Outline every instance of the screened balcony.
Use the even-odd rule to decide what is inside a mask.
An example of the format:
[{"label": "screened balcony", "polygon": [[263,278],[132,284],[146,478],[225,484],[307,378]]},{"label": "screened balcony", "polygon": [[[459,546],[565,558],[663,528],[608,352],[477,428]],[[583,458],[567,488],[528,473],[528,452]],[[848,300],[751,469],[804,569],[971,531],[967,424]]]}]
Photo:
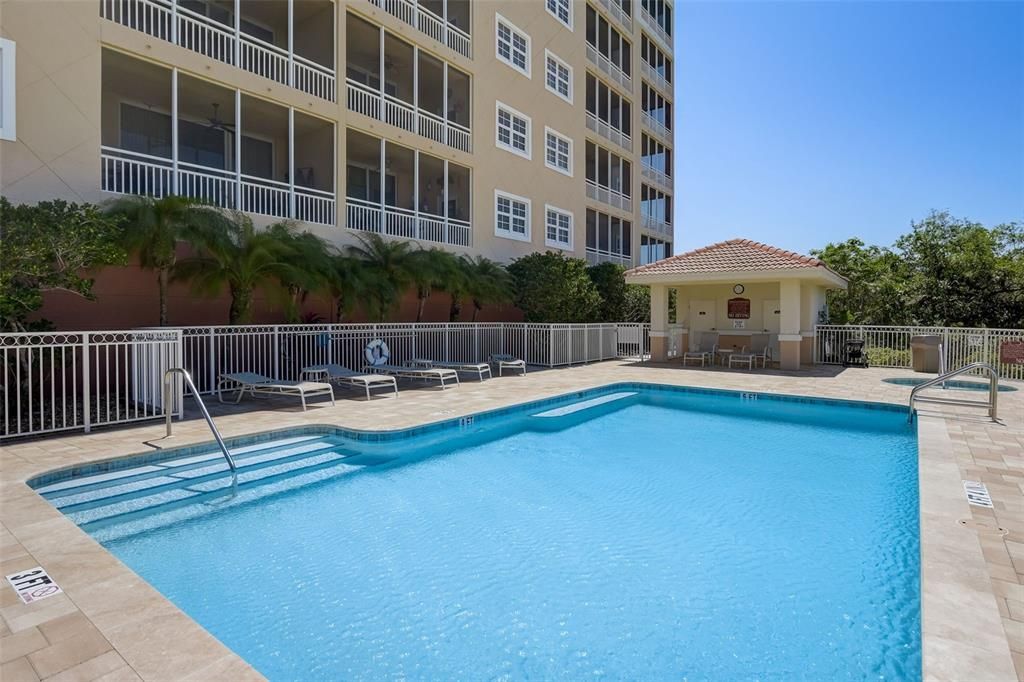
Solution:
[{"label": "screened balcony", "polygon": [[105,49],[102,63],[101,188],[106,192],[161,197],[174,194],[200,199],[223,208],[329,225],[335,225],[334,130],[333,123],[178,72]]},{"label": "screened balcony", "polygon": [[368,0],[413,27],[466,58],[472,58],[470,33],[471,11],[471,0],[409,0]]},{"label": "screened balcony", "polygon": [[336,101],[335,52],[335,6],[333,0],[100,0],[101,17],[145,33],[329,101]]},{"label": "screened balcony", "polygon": [[381,27],[350,14],[346,23],[347,58],[346,63],[347,106],[351,110],[465,152],[471,152],[470,107],[470,79],[469,75],[401,40]]},{"label": "screened balcony", "polygon": [[346,226],[351,229],[382,234],[394,237],[461,246],[470,246],[472,242],[470,215],[471,181],[469,168],[350,129],[347,133],[346,190],[347,217]]}]

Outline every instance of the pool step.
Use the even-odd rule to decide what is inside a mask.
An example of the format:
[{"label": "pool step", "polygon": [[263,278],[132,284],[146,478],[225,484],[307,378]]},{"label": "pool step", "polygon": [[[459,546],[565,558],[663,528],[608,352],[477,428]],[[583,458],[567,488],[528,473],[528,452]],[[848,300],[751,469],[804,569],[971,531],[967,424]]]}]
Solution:
[{"label": "pool step", "polygon": [[360,465],[344,463],[348,456],[333,449],[326,449],[316,454],[305,454],[261,462],[251,466],[239,467],[237,474],[237,483],[233,484],[230,474],[223,472],[215,476],[203,476],[192,479],[181,479],[176,486],[162,485],[158,488],[128,495],[118,495],[84,504],[65,507],[62,511],[73,521],[89,530],[98,526],[121,522],[126,518],[155,513],[165,513],[189,505],[215,501],[243,489],[264,485],[313,471],[342,466],[345,471],[364,468]]}]

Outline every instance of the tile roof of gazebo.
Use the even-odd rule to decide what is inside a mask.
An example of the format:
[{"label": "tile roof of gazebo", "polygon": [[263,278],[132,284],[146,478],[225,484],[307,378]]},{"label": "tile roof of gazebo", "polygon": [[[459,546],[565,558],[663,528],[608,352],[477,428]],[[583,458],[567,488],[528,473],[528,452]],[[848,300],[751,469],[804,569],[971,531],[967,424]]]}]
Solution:
[{"label": "tile roof of gazebo", "polygon": [[[688,279],[692,276],[696,279],[703,279],[716,273],[726,275],[759,273],[798,276],[803,275],[822,275],[824,279],[845,285],[845,279],[830,270],[821,260],[747,239],[731,239],[634,268],[624,273],[628,279],[637,281],[678,275]],[[804,269],[811,269],[804,273],[798,272]]]}]

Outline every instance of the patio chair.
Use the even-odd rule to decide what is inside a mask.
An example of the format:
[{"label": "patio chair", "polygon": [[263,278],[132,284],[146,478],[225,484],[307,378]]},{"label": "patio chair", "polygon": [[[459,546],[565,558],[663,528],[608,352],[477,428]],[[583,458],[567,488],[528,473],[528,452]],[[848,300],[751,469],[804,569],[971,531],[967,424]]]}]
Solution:
[{"label": "patio chair", "polygon": [[521,371],[522,376],[526,374],[527,368],[525,360],[517,358],[509,354],[496,353],[489,356],[490,364],[497,365],[499,372],[499,376],[502,376],[504,369],[517,370]]},{"label": "patio chair", "polygon": [[330,363],[321,365],[316,365],[303,368],[302,373],[303,378],[315,379],[321,377],[331,382],[343,385],[365,388],[366,400],[371,400],[371,388],[388,388],[393,389],[395,398],[398,393],[397,381],[395,377],[387,375],[356,372],[339,364]]},{"label": "patio chair", "polygon": [[718,332],[701,332],[698,341],[697,350],[687,351],[683,354],[683,362],[684,366],[689,360],[700,360],[701,366],[705,366],[705,362],[710,362],[713,366],[715,356],[717,352],[719,336]]},{"label": "patio chair", "polygon": [[728,362],[729,367],[746,364],[748,369],[755,369],[759,360],[762,367],[766,367],[767,362],[771,359],[771,334],[754,334],[751,337],[749,346],[744,346],[739,352],[730,354]]},{"label": "patio chair", "polygon": [[300,398],[303,410],[306,411],[306,398],[324,395],[329,395],[332,406],[335,404],[333,386],[329,383],[306,381],[288,381],[274,380],[264,375],[251,372],[236,372],[219,374],[217,389],[218,401],[223,402],[222,390],[238,390],[238,395],[234,403],[239,403],[246,392],[252,395],[260,394],[296,396]]},{"label": "patio chair", "polygon": [[438,381],[443,389],[449,388],[448,382],[454,381],[457,386],[459,382],[458,374],[454,369],[440,368],[427,368],[403,365],[385,364],[378,365],[368,365],[364,367],[364,372],[385,374],[397,378],[406,378]]},{"label": "patio chair", "polygon": [[492,378],[490,365],[486,363],[465,363],[438,361],[421,358],[417,358],[406,363],[412,366],[428,368],[442,368],[455,370],[456,372],[471,373],[477,374],[479,381],[484,381],[486,373],[486,378]]}]

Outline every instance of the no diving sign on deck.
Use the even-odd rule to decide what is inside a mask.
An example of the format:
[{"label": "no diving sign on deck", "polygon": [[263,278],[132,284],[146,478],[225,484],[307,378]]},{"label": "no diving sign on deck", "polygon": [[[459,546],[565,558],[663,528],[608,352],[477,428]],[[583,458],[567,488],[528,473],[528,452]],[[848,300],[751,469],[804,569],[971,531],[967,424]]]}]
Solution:
[{"label": "no diving sign on deck", "polygon": [[18,594],[22,601],[27,604],[61,593],[61,589],[42,567],[38,567],[6,576],[8,581]]}]

